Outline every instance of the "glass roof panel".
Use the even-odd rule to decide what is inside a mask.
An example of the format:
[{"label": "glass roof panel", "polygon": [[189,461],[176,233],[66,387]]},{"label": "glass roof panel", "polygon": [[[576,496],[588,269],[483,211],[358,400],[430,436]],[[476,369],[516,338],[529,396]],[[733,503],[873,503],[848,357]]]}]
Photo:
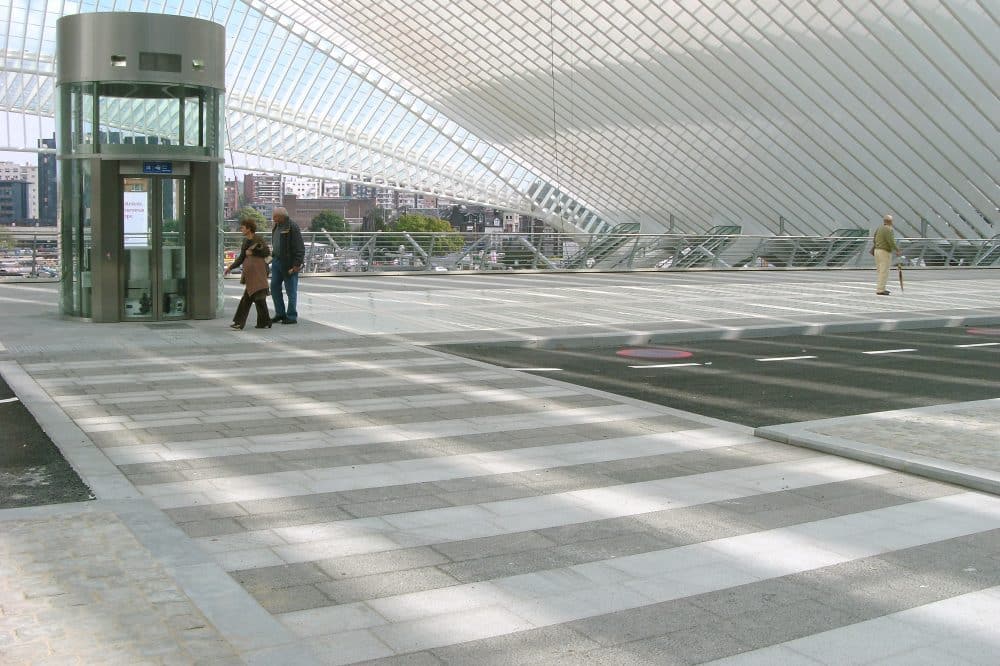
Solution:
[{"label": "glass roof panel", "polygon": [[[644,231],[663,230],[672,215],[685,228],[702,229],[719,223],[740,224],[746,233],[776,231],[780,217],[789,233],[814,233],[851,226],[869,227],[884,211],[894,211],[902,234],[913,234],[927,223],[938,235],[988,236],[1000,232],[996,146],[1000,144],[996,43],[1000,43],[997,15],[978,2],[771,0],[550,0],[295,0],[86,0],[77,4],[53,0],[12,0],[0,36],[5,148],[30,149],[35,143],[24,128],[53,116],[54,22],[63,13],[118,10],[163,12],[214,19],[227,27],[227,158],[239,169],[275,165],[290,173],[341,174],[447,189],[472,200],[487,195],[522,213],[541,206],[597,212],[606,224],[641,221]],[[537,182],[554,185],[562,200],[539,202]]]}]

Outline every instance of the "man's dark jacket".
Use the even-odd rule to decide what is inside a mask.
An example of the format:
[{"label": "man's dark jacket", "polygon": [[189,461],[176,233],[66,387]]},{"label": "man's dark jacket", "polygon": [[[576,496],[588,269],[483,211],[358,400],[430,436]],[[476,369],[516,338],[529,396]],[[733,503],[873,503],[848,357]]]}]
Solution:
[{"label": "man's dark jacket", "polygon": [[272,249],[274,253],[274,258],[278,260],[283,268],[301,267],[304,261],[304,243],[300,228],[295,222],[289,219],[283,224],[275,224],[272,230]]}]

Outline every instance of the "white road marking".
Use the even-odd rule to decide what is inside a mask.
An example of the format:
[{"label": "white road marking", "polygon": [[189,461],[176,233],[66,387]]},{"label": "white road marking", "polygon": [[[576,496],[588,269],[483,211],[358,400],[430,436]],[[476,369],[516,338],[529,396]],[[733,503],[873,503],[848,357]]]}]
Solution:
[{"label": "white road marking", "polygon": [[804,356],[782,357],[759,358],[754,360],[761,362],[782,361],[798,360],[805,359],[813,359],[818,357],[814,355],[802,355]]},{"label": "white road marking", "polygon": [[509,368],[514,370],[532,372],[550,372],[561,371],[561,368],[549,367],[547,368],[543,367],[533,368],[527,367],[525,368]]},{"label": "white road marking", "polygon": [[15,397],[11,397],[13,398],[1,399],[0,398],[0,403],[8,403],[15,402],[19,401],[19,398]]},{"label": "white road marking", "polygon": [[673,363],[669,364],[662,364],[640,365],[631,365],[627,367],[640,369],[643,368],[668,368],[681,367],[698,366],[703,365],[700,363]]},{"label": "white road marking", "polygon": [[985,343],[965,344],[955,345],[955,347],[962,348],[978,347],[993,346],[1000,345],[1000,342],[987,342]]},{"label": "white road marking", "polygon": [[895,353],[914,352],[919,350],[912,348],[902,348],[900,349],[881,350],[875,351],[865,351],[861,353],[866,354],[873,355],[880,354],[888,354]]},{"label": "white road marking", "polygon": [[809,308],[795,307],[781,306],[773,304],[761,303],[749,303],[748,305],[755,308],[767,309],[771,309],[804,313],[809,314],[832,314],[824,310],[810,309]]}]

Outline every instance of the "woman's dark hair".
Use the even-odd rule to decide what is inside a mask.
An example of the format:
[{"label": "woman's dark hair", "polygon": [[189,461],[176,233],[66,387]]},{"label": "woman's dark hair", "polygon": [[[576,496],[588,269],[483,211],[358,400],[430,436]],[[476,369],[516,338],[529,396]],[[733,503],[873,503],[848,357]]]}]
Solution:
[{"label": "woman's dark hair", "polygon": [[257,228],[256,221],[251,218],[245,218],[240,221],[240,226],[245,227],[255,234],[257,232]]}]

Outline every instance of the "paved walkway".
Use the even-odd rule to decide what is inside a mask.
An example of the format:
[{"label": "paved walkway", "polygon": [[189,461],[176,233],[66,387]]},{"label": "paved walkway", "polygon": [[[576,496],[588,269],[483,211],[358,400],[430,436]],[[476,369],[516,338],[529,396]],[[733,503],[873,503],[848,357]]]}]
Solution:
[{"label": "paved walkway", "polygon": [[[0,511],[0,663],[254,664],[681,663],[993,663],[1000,646],[994,619],[1000,611],[1000,497],[975,490],[997,482],[1000,412],[997,400],[774,427],[768,436],[875,457],[857,461],[761,438],[747,428],[429,350],[423,343],[485,340],[568,345],[576,334],[631,342],[934,325],[1000,326],[999,271],[910,271],[905,295],[875,297],[869,272],[724,273],[362,277],[304,281],[300,325],[234,334],[224,321],[99,325],[58,319],[52,285],[0,283],[0,372],[93,490],[96,501]],[[893,427],[891,441],[871,437],[874,421]],[[955,485],[871,463],[944,476]],[[227,285],[229,312],[239,287]]]}]

